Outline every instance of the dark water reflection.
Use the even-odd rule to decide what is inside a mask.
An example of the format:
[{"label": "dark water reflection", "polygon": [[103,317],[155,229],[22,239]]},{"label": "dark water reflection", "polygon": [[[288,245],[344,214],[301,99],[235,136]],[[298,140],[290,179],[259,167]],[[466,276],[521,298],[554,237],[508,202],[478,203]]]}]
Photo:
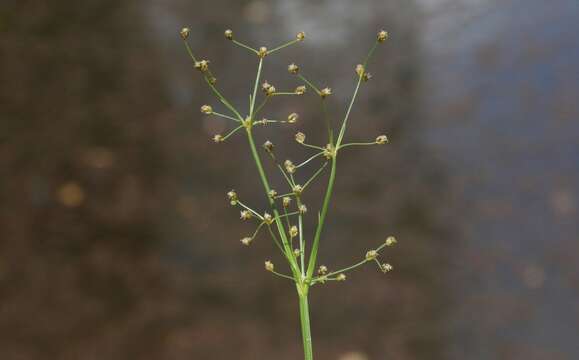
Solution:
[{"label": "dark water reflection", "polygon": [[[546,5],[540,1],[510,1],[370,1],[363,4],[343,1],[195,1],[90,1],[53,3],[8,1],[0,7],[0,99],[3,107],[0,125],[0,353],[1,359],[298,359],[301,354],[294,288],[269,277],[261,267],[273,251],[265,235],[248,251],[237,241],[250,230],[227,205],[224,195],[232,186],[258,207],[265,206],[245,141],[240,137],[218,147],[208,139],[228,123],[204,119],[197,110],[212,97],[192,70],[176,32],[184,24],[191,24],[191,42],[201,56],[211,59],[224,92],[238,105],[246,104],[256,60],[223,40],[222,31],[229,27],[252,44],[276,44],[304,29],[309,41],[268,60],[264,76],[281,89],[297,85],[285,72],[288,61],[299,63],[306,74],[335,90],[330,113],[339,120],[353,87],[353,67],[363,57],[375,31],[384,25],[394,36],[372,61],[373,80],[364,88],[352,116],[351,139],[367,139],[386,132],[393,142],[388,147],[343,153],[334,205],[322,247],[322,261],[332,267],[347,264],[392,232],[400,239],[400,246],[387,255],[397,271],[385,277],[370,267],[352,274],[348,282],[313,291],[312,302],[316,351],[321,359],[574,359],[579,352],[574,337],[578,330],[576,253],[579,140],[576,97],[579,48],[575,43],[577,2],[568,0]],[[314,141],[324,136],[316,100],[309,97],[279,101],[279,107],[270,107],[272,116],[298,111],[304,120],[296,127]],[[305,155],[292,141],[296,128],[264,129],[257,141],[273,140],[284,155],[297,160]],[[319,185],[307,201],[314,214]]]}]

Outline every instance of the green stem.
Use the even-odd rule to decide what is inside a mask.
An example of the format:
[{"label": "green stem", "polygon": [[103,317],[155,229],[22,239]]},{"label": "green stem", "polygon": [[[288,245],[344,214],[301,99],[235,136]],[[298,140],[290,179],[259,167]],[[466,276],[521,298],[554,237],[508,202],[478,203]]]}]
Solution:
[{"label": "green stem", "polygon": [[310,324],[309,311],[308,298],[307,294],[303,294],[298,290],[299,299],[300,319],[304,351],[304,360],[313,360],[312,338]]},{"label": "green stem", "polygon": [[322,207],[322,209],[314,237],[313,245],[312,246],[307,269],[306,279],[311,279],[315,268],[320,238],[326,216],[327,214],[335,180],[336,172],[336,155],[332,159],[330,176],[328,180],[328,183]]},{"label": "green stem", "polygon": [[289,244],[283,223],[280,217],[280,214],[275,205],[275,201],[268,195],[271,189],[260,158],[256,148],[250,126],[247,129],[247,136],[253,158],[257,168],[269,202],[273,210],[275,222],[282,241],[283,248],[287,259],[289,263],[295,278],[301,280],[301,276],[299,268],[293,254],[293,252]]}]

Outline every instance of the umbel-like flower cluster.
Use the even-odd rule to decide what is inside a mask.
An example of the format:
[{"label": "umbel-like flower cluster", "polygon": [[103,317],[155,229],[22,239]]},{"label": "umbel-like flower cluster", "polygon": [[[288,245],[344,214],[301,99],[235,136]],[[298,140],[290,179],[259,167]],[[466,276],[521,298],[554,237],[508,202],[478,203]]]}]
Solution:
[{"label": "umbel-like flower cluster", "polygon": [[[255,222],[255,231],[239,240],[243,246],[250,246],[262,229],[268,232],[274,244],[288,264],[289,274],[279,273],[271,260],[265,261],[265,270],[294,282],[299,294],[305,352],[308,360],[308,346],[311,353],[311,336],[309,332],[309,317],[305,324],[304,315],[308,311],[307,296],[311,286],[332,281],[345,281],[347,272],[369,262],[374,262],[380,271],[386,273],[392,270],[391,264],[379,262],[381,251],[396,244],[396,239],[390,235],[378,248],[368,250],[354,265],[331,271],[324,265],[318,265],[318,250],[333,191],[337,160],[342,150],[355,147],[388,144],[387,135],[378,135],[374,141],[344,143],[352,108],[362,85],[373,78],[367,70],[369,61],[377,47],[388,39],[388,32],[381,30],[376,34],[375,41],[364,61],[353,68],[356,79],[355,89],[346,111],[340,122],[330,118],[326,109],[328,100],[333,93],[329,86],[318,86],[304,76],[301,66],[291,62],[287,67],[287,72],[298,80],[294,90],[280,90],[273,84],[262,78],[263,64],[269,56],[287,47],[305,40],[305,32],[299,32],[293,40],[271,49],[265,46],[255,48],[238,41],[232,29],[223,32],[226,39],[255,56],[258,64],[248,108],[245,112],[234,107],[217,87],[217,79],[212,71],[209,60],[197,58],[193,53],[187,40],[190,33],[189,28],[183,28],[180,33],[193,63],[193,67],[198,70],[224,109],[216,111],[217,105],[202,105],[201,112],[206,115],[220,117],[231,121],[234,127],[226,133],[213,135],[213,140],[217,143],[225,142],[232,136],[240,132],[245,134],[269,205],[267,209],[259,212],[241,200],[236,191],[232,190],[226,194],[231,205],[239,209],[241,221]],[[271,187],[270,179],[263,166],[262,159],[254,138],[256,126],[275,124],[297,124],[301,117],[293,111],[284,118],[269,118],[262,115],[267,105],[279,96],[301,96],[307,93],[317,97],[320,101],[327,137],[326,143],[313,144],[306,141],[306,134],[300,131],[295,132],[295,142],[311,153],[304,161],[294,161],[290,159],[280,159],[276,152],[276,147],[269,139],[263,143],[262,149],[278,170],[285,181],[286,190],[278,192]],[[329,169],[323,203],[313,215],[317,217],[317,225],[312,234],[305,231],[304,218],[308,213],[308,208],[303,201],[303,196],[313,182],[321,177],[327,168]],[[319,165],[312,171],[306,170],[315,164]]]}]

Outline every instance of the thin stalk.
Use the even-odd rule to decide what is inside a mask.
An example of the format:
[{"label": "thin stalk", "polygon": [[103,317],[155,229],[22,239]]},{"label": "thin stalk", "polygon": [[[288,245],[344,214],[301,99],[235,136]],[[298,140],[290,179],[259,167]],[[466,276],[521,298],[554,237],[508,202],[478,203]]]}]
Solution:
[{"label": "thin stalk", "polygon": [[268,55],[280,50],[284,48],[292,45],[300,41],[302,41],[298,39],[296,39],[289,42],[277,47],[273,49],[268,51],[267,53]]},{"label": "thin stalk", "polygon": [[304,360],[313,360],[313,356],[312,339],[310,323],[309,310],[308,298],[307,294],[302,294],[298,289],[299,297],[300,321],[301,326],[303,343],[304,351]]},{"label": "thin stalk", "polygon": [[268,195],[271,189],[260,158],[257,151],[251,130],[251,127],[247,127],[247,136],[253,158],[257,168],[269,202],[273,210],[275,222],[282,241],[285,254],[292,269],[293,274],[296,278],[300,278],[300,272],[296,261],[294,257],[288,241],[283,223],[280,217],[279,211],[276,208],[274,200]]}]

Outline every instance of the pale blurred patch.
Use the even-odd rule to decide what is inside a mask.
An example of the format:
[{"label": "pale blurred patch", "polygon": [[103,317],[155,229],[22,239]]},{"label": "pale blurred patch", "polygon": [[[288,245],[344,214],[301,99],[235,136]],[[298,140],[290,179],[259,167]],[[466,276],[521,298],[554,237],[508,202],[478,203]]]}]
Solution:
[{"label": "pale blurred patch", "polygon": [[59,202],[64,206],[72,208],[80,206],[84,202],[85,196],[84,190],[82,188],[78,183],[74,182],[67,182],[59,187],[56,195]]},{"label": "pale blurred patch", "polygon": [[544,283],[545,279],[545,272],[543,268],[539,266],[535,265],[528,265],[523,269],[523,273],[522,275],[524,284],[529,288],[533,289],[537,289],[542,287]]},{"label": "pale blurred patch", "polygon": [[369,359],[364,353],[360,352],[349,352],[342,355],[337,359],[340,360],[369,360]]}]

